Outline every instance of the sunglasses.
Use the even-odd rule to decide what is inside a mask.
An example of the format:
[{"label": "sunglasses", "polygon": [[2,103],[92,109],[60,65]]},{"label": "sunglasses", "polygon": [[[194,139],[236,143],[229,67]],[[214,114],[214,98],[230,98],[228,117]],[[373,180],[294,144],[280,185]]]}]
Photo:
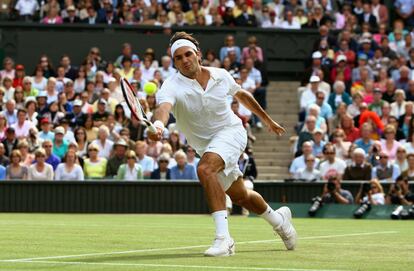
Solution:
[{"label": "sunglasses", "polygon": [[170,161],[164,160],[160,160],[160,163],[168,163]]},{"label": "sunglasses", "polygon": [[312,159],[308,159],[308,160],[305,161],[307,162],[314,162],[316,160]]},{"label": "sunglasses", "polygon": [[98,149],[89,149],[89,151],[98,151]]},{"label": "sunglasses", "polygon": [[136,160],[136,157],[127,157],[127,159],[132,159]]}]

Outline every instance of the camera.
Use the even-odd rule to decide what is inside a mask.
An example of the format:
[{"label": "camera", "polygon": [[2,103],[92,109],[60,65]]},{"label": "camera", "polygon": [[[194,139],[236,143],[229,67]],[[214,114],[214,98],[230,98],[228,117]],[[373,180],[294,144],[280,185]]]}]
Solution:
[{"label": "camera", "polygon": [[367,194],[371,189],[371,184],[367,182],[365,183],[363,183],[362,186],[362,190],[363,194]]},{"label": "camera", "polygon": [[369,201],[363,201],[360,206],[354,213],[354,217],[359,219],[360,218],[369,211],[371,210],[371,205]]},{"label": "camera", "polygon": [[319,208],[322,206],[322,198],[318,196],[312,199],[312,204],[308,212],[309,216],[314,217]]},{"label": "camera", "polygon": [[402,205],[399,205],[391,214],[391,219],[399,219],[401,215],[401,214],[404,209]]},{"label": "camera", "polygon": [[407,210],[403,210],[400,215],[401,219],[405,220],[410,219],[414,219],[414,205],[413,205]]},{"label": "camera", "polygon": [[327,183],[327,188],[329,192],[334,192],[336,188],[336,184],[334,182],[330,181]]}]

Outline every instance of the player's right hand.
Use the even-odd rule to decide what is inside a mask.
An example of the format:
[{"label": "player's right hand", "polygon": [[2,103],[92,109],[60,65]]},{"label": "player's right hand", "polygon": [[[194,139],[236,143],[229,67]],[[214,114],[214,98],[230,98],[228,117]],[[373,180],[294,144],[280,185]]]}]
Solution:
[{"label": "player's right hand", "polygon": [[160,141],[162,139],[163,133],[163,129],[162,129],[158,127],[157,128],[156,127],[157,131],[158,132],[154,133],[148,130],[147,133],[149,134],[147,135],[150,140],[155,141]]}]

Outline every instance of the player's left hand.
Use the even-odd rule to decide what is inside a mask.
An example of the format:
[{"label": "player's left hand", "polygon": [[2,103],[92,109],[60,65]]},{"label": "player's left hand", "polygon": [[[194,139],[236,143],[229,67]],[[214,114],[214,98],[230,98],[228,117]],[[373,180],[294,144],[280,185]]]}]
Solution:
[{"label": "player's left hand", "polygon": [[283,135],[286,131],[283,127],[274,121],[273,120],[269,120],[269,121],[265,123],[270,133],[271,132],[276,133],[278,136]]}]

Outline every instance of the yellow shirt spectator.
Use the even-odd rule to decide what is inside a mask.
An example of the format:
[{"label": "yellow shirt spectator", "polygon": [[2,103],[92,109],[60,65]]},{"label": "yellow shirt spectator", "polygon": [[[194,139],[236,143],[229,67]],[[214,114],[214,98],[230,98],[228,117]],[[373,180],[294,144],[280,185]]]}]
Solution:
[{"label": "yellow shirt spectator", "polygon": [[84,160],[84,172],[85,178],[91,179],[104,178],[106,173],[107,161],[107,159],[100,157],[97,162],[91,162],[89,158]]}]

